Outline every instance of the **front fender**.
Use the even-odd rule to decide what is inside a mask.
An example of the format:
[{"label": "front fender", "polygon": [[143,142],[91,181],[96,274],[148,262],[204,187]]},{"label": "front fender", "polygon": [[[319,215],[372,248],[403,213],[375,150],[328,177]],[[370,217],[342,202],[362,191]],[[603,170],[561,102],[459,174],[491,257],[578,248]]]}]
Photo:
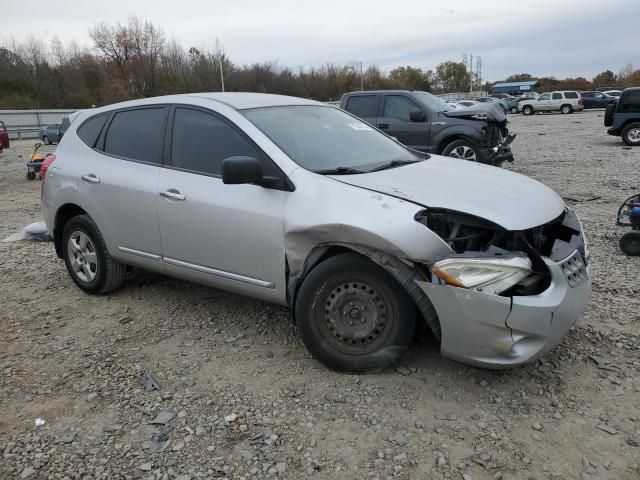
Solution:
[{"label": "front fender", "polygon": [[482,146],[486,143],[486,135],[480,130],[467,125],[455,125],[448,127],[446,127],[437,133],[433,138],[433,144],[440,146],[440,149],[444,149],[450,142],[456,139],[465,139]]}]

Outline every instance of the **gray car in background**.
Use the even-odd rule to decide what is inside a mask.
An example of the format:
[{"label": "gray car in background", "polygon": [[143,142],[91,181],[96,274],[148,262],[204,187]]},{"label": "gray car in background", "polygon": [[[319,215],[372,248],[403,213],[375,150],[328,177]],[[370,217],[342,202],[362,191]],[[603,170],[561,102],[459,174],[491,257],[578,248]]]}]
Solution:
[{"label": "gray car in background", "polygon": [[53,143],[58,143],[60,136],[60,124],[52,124],[45,127],[41,128],[39,136],[42,141],[46,144],[49,145]]},{"label": "gray car in background", "polygon": [[132,266],[244,294],[288,307],[307,348],[320,362],[339,371],[362,372],[385,368],[401,357],[419,328],[428,329],[439,340],[442,355],[470,364],[497,368],[524,364],[541,356],[559,342],[585,309],[590,294],[589,255],[579,219],[552,190],[532,179],[509,171],[411,150],[345,111],[310,100],[276,95],[241,93],[207,93],[148,98],[83,112],[74,119],[54,155],[43,166],[42,207],[58,256],[63,259],[73,282],[87,293],[102,294],[119,287]]}]

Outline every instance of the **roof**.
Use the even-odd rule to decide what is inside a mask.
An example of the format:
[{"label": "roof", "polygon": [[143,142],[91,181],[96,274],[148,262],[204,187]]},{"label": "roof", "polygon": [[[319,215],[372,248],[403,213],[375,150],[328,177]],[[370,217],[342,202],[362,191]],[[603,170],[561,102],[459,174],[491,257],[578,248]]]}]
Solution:
[{"label": "roof", "polygon": [[205,92],[203,93],[197,93],[178,95],[174,97],[199,97],[221,102],[237,110],[253,108],[294,105],[324,105],[323,103],[312,100],[290,96],[272,94],[243,92]]},{"label": "roof", "polygon": [[509,87],[530,86],[534,86],[540,83],[536,80],[530,80],[532,81],[513,82],[509,82],[497,83],[493,85],[494,89],[496,87]]}]

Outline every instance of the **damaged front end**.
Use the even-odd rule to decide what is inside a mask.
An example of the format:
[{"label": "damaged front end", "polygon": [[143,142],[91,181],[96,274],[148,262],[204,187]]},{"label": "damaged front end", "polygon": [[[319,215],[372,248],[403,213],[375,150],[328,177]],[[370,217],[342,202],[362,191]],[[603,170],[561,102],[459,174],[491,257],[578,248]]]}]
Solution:
[{"label": "damaged front end", "polygon": [[448,243],[453,253],[428,265],[431,282],[417,282],[433,304],[440,320],[443,355],[471,364],[488,367],[502,367],[519,365],[535,359],[557,344],[579,317],[588,302],[590,287],[588,268],[588,254],[580,223],[575,213],[567,209],[557,218],[541,226],[521,231],[509,231],[489,221],[463,213],[439,209],[420,212],[415,219],[428,227]]}]

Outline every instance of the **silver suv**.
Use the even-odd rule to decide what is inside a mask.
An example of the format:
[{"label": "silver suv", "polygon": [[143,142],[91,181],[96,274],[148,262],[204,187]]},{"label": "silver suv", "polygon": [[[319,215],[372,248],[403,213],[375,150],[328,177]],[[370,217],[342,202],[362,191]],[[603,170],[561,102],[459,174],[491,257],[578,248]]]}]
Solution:
[{"label": "silver suv", "polygon": [[584,108],[584,104],[579,92],[575,91],[555,91],[541,94],[535,99],[524,100],[518,104],[518,111],[526,115],[532,115],[536,112],[545,112],[558,111],[564,114],[572,113],[575,111],[582,111]]},{"label": "silver suv", "polygon": [[587,249],[579,219],[552,190],[531,179],[502,169],[413,151],[345,111],[313,101],[276,95],[241,93],[213,93],[160,97],[122,103],[80,113],[74,121],[43,171],[42,206],[59,258],[63,258],[72,280],[83,290],[97,295],[119,287],[129,267],[137,267],[240,293],[289,307],[304,343],[315,357],[332,369],[360,372],[384,368],[400,358],[419,328],[429,329],[440,342],[442,354],[469,364],[504,368],[532,361],[557,344],[582,313],[590,293]]}]

